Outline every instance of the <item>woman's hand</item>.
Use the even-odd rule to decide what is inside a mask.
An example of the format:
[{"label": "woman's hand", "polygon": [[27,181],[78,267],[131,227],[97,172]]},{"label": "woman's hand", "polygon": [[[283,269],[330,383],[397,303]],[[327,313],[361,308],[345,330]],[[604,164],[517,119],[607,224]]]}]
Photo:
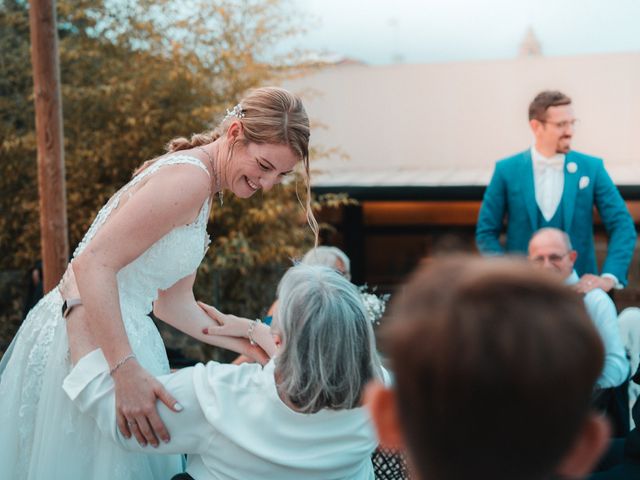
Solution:
[{"label": "woman's hand", "polygon": [[[202,309],[216,324],[202,329],[202,334],[213,336],[219,336],[234,337],[241,341],[241,348],[237,353],[244,355],[263,365],[267,364],[275,349],[275,343],[268,332],[268,327],[256,321],[228,314],[224,314],[215,308],[202,302],[197,303]],[[252,338],[249,339],[250,328],[252,333]]]},{"label": "woman's hand", "polygon": [[135,358],[124,363],[112,374],[115,384],[117,424],[124,437],[129,438],[133,434],[141,446],[151,445],[157,448],[159,440],[169,442],[170,436],[157,411],[156,404],[156,399],[162,401],[167,407],[176,412],[182,411],[182,407],[164,388],[161,383],[140,366]]},{"label": "woman's hand", "polygon": [[244,338],[248,338],[249,329],[254,320],[251,320],[233,315],[229,314],[224,314],[214,307],[199,301],[198,304],[203,310],[217,325],[203,328],[203,333],[210,335],[228,336]]}]

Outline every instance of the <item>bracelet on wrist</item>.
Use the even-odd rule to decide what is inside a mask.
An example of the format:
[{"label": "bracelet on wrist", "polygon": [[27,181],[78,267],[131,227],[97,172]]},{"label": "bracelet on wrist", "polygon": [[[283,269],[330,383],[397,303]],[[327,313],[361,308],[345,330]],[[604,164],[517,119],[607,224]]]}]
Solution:
[{"label": "bracelet on wrist", "polygon": [[251,322],[248,329],[247,336],[251,345],[256,345],[256,343],[253,337],[253,334],[255,329],[258,324],[262,323],[263,322],[259,319],[255,319],[257,320],[251,321]]},{"label": "bracelet on wrist", "polygon": [[110,375],[112,375],[129,360],[136,358],[136,356],[134,353],[130,353],[117,362],[110,370]]}]

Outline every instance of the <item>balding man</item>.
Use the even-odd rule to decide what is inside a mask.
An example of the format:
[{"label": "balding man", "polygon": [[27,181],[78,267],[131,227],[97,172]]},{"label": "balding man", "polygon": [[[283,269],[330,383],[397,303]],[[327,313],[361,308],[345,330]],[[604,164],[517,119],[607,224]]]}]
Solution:
[{"label": "balding man", "polygon": [[[584,299],[585,305],[588,312],[601,335],[605,348],[605,363],[603,371],[597,383],[600,388],[610,388],[619,386],[627,380],[630,372],[630,367],[620,338],[615,305],[609,296],[601,288],[596,288],[585,294]],[[529,258],[534,265],[552,272],[562,277],[566,283],[572,285],[578,283],[579,279],[574,267],[577,257],[577,252],[573,249],[568,235],[559,229],[551,228],[544,228],[536,232],[529,242],[528,251]]]},{"label": "balding man", "polygon": [[[626,383],[630,374],[630,366],[620,336],[615,305],[609,296],[601,288],[595,288],[584,294],[585,307],[600,334],[605,347],[605,363],[601,374],[597,381],[593,404],[601,411],[605,412],[612,422],[615,436],[625,436],[629,431],[629,409],[626,391]],[[573,268],[578,254],[572,247],[569,237],[565,232],[554,228],[544,228],[536,232],[530,240],[528,248],[529,259],[534,265],[558,275],[568,284],[578,288],[579,277]]]},{"label": "balding man", "polygon": [[[594,288],[600,288],[606,291],[626,285],[628,271],[635,247],[637,235],[632,218],[618,190],[609,176],[601,159],[570,150],[576,120],[570,98],[561,91],[543,91],[529,105],[529,123],[535,142],[530,149],[498,162],[483,199],[476,228],[476,241],[479,251],[487,256],[505,253],[524,253],[533,232],[544,227],[553,227],[567,231],[579,256],[574,268],[581,277],[576,289],[584,293]],[[598,275],[593,228],[594,205],[598,211],[608,236],[607,255],[601,270],[602,275]],[[506,217],[506,241],[503,246],[500,239]]]}]

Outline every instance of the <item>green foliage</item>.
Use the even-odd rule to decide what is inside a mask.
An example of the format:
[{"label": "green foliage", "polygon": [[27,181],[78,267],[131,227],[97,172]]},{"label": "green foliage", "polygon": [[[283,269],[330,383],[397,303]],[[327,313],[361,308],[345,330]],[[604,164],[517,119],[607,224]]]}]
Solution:
[{"label": "green foliage", "polygon": [[[100,207],[122,185],[127,182],[137,165],[162,153],[164,144],[171,138],[205,130],[250,87],[277,82],[279,78],[292,72],[296,60],[289,55],[265,60],[279,41],[294,34],[293,17],[285,15],[283,0],[212,1],[128,0],[57,0],[65,146],[65,158],[69,239],[74,249]],[[209,227],[214,242],[199,273],[196,290],[200,297],[234,313],[255,316],[272,301],[277,279],[290,260],[312,244],[312,235],[306,223],[292,183],[247,201],[226,197],[224,207],[214,206],[215,219]],[[0,252],[0,270],[27,269],[40,255],[39,220],[33,88],[30,55],[28,4],[23,0],[0,0]],[[299,190],[304,194],[301,179],[297,179]]]}]

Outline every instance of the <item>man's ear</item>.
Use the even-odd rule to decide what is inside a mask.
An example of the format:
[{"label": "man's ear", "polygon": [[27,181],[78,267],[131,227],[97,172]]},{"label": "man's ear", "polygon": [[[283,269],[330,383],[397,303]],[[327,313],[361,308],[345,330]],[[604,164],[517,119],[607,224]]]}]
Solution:
[{"label": "man's ear", "polygon": [[569,253],[569,258],[573,264],[576,260],[578,256],[578,252],[575,250],[571,250]]},{"label": "man's ear", "polygon": [[400,426],[395,392],[387,388],[381,383],[377,381],[373,381],[368,384],[365,390],[364,398],[364,402],[369,410],[373,419],[381,446],[385,448],[394,449],[401,449],[404,445],[404,440]]},{"label": "man's ear", "polygon": [[534,118],[529,121],[529,124],[531,129],[535,136],[535,134],[536,134],[543,128],[544,124],[538,120]]},{"label": "man's ear", "polygon": [[581,431],[575,440],[573,445],[561,461],[556,473],[563,477],[570,478],[582,478],[591,472],[609,444],[611,432],[610,424],[604,416],[592,413],[588,417]]}]

